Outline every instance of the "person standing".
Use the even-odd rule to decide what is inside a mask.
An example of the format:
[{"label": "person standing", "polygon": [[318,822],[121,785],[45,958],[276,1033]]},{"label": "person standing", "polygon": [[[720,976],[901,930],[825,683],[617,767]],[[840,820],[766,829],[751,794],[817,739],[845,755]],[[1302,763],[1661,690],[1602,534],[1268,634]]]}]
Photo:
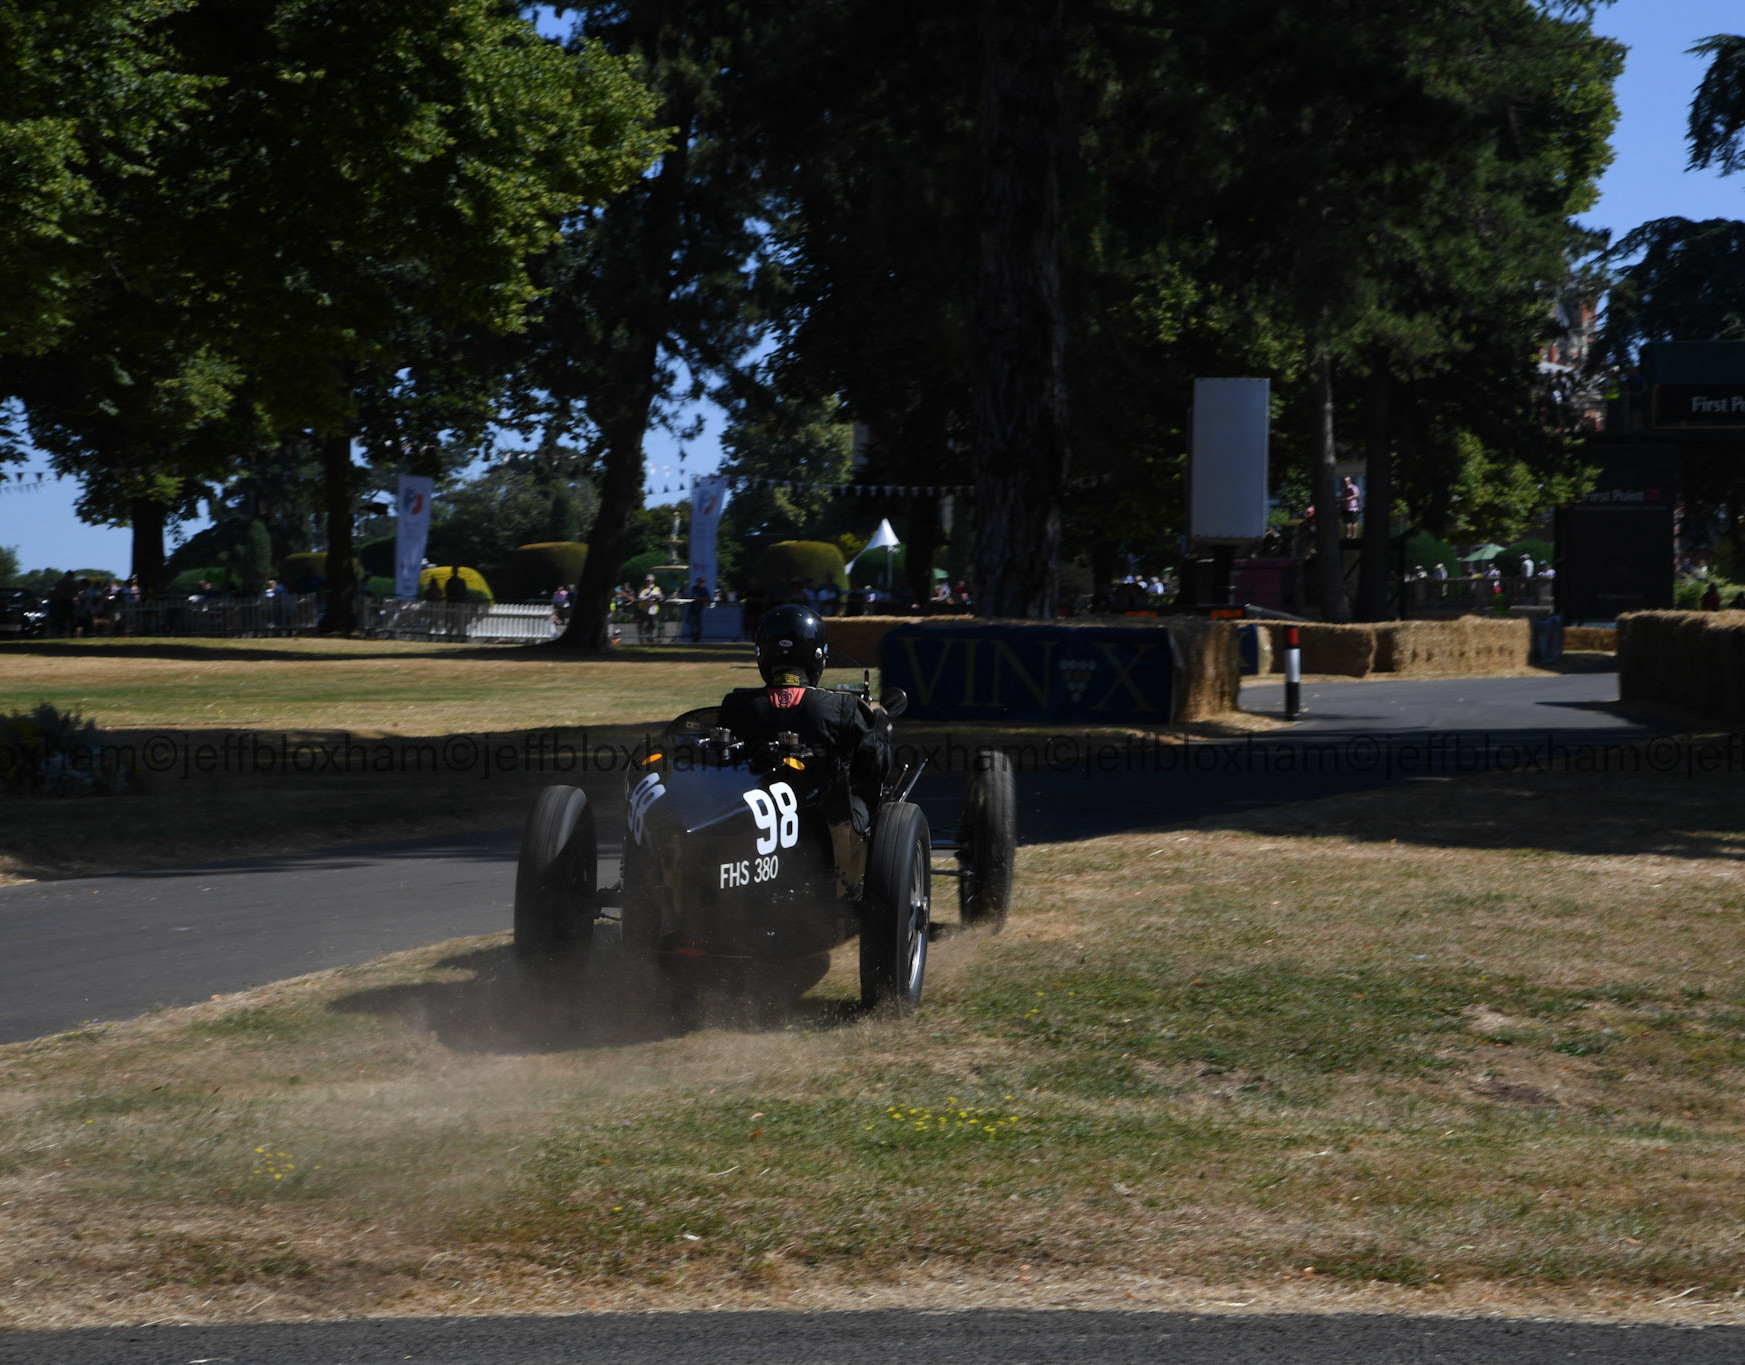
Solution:
[{"label": "person standing", "polygon": [[643,644],[653,643],[657,636],[659,612],[663,596],[653,574],[648,574],[637,599],[636,612],[639,640]]},{"label": "person standing", "polygon": [[459,573],[458,566],[451,566],[451,575],[444,585],[443,594],[449,618],[449,634],[454,638],[466,640],[468,631],[466,608],[468,590],[465,581]]},{"label": "person standing", "polygon": [[1349,539],[1356,535],[1358,526],[1360,503],[1360,490],[1350,476],[1345,476],[1343,481],[1342,496],[1342,517],[1345,537]]}]

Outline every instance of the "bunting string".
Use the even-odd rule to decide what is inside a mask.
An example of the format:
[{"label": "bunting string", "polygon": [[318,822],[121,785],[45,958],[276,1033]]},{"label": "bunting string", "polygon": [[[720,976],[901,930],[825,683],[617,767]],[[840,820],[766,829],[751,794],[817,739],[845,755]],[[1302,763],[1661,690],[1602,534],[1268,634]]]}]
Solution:
[{"label": "bunting string", "polygon": [[[731,486],[736,490],[776,490],[790,492],[826,493],[833,496],[876,497],[908,496],[913,497],[974,496],[975,485],[909,485],[811,482],[779,479],[733,477]],[[1096,487],[1111,481],[1111,475],[1102,474],[1068,480],[1068,487],[1075,490]]]}]

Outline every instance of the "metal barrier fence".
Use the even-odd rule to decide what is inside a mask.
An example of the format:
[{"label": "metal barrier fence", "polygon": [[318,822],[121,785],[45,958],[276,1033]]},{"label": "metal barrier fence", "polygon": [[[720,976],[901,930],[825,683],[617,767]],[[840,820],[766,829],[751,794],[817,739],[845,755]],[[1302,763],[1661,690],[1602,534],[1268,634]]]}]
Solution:
[{"label": "metal barrier fence", "polygon": [[1509,608],[1551,611],[1554,601],[1555,579],[1508,577],[1493,579],[1478,577],[1445,579],[1407,579],[1402,582],[1402,613],[1405,617],[1455,615],[1494,612],[1499,594]]},{"label": "metal barrier fence", "polygon": [[[324,607],[321,594],[237,595],[202,597],[166,596],[108,604],[93,626],[94,633],[148,636],[213,637],[272,637],[315,633]],[[382,638],[413,640],[527,643],[555,638],[563,627],[549,603],[460,603],[365,599],[359,604],[358,631]],[[613,630],[626,643],[684,643],[691,638],[687,599],[667,599],[652,626],[641,630],[632,618],[613,615]],[[743,606],[736,604],[711,604],[702,612],[703,641],[741,639]]]}]

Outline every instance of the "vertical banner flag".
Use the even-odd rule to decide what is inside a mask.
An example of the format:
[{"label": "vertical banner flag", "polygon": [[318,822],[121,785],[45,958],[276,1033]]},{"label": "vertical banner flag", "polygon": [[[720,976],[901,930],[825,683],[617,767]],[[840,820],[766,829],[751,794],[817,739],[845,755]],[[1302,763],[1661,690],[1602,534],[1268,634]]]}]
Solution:
[{"label": "vertical banner flag", "polygon": [[722,509],[727,497],[727,480],[723,475],[698,477],[694,480],[691,501],[690,556],[691,563],[686,588],[687,595],[697,578],[703,579],[711,596],[716,591],[718,570],[716,543]]},{"label": "vertical banner flag", "polygon": [[427,545],[431,511],[433,479],[426,476],[401,475],[399,479],[396,527],[396,596],[403,600],[416,600],[419,594],[420,572]]}]

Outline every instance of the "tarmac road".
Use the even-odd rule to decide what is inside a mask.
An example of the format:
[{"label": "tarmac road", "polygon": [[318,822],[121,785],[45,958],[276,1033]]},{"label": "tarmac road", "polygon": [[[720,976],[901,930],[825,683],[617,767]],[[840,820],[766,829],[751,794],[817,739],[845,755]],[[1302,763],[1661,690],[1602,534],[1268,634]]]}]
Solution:
[{"label": "tarmac road", "polygon": [[1605,1325],[1487,1319],[1277,1315],[1271,1316],[1026,1311],[878,1312],[857,1313],[669,1313],[534,1317],[415,1319],[190,1327],[165,1326],[0,1334],[0,1365],[176,1365],[227,1361],[257,1365],[394,1365],[409,1360],[429,1365],[472,1365],[485,1360],[537,1365],[582,1361],[597,1365],[694,1360],[713,1365],[885,1365],[909,1360],[937,1365],[1400,1365],[1547,1365],[1567,1361],[1633,1365],[1734,1365],[1745,1356],[1745,1328]]},{"label": "tarmac road", "polygon": [[[510,925],[517,829],[454,837],[234,861],[201,867],[0,888],[0,1041],[14,1041],[181,1004],[448,938],[499,931]],[[1018,779],[1019,837],[1027,842],[1071,840],[1132,829],[1165,828],[1219,812],[1289,802],[1401,780],[1546,761],[1559,746],[1628,742],[1653,732],[1652,722],[1606,709],[1616,698],[1616,674],[1608,670],[1514,679],[1326,683],[1303,688],[1303,717],[1295,727],[1236,741],[1150,747],[1120,741],[1098,747],[1065,740],[1024,755]],[[916,795],[942,838],[956,827],[961,788],[958,779],[930,769]],[[1245,685],[1244,704],[1257,714],[1282,708],[1282,683]],[[602,880],[617,878],[615,858],[604,857]],[[919,744],[949,750],[936,734]]]}]

